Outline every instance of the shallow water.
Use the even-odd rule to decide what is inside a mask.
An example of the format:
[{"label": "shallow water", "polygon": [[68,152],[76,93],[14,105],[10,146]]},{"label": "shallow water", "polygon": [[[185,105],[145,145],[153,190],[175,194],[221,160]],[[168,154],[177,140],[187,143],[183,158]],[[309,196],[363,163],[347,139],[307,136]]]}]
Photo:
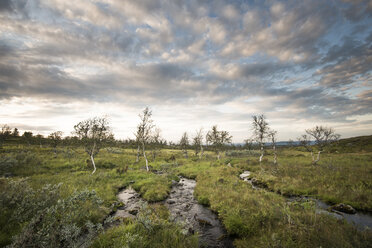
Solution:
[{"label": "shallow water", "polygon": [[[285,197],[290,201],[300,201],[304,199],[307,200],[312,200],[316,202],[316,212],[318,213],[327,214],[332,216],[338,219],[343,219],[357,227],[358,230],[363,230],[368,229],[372,230],[372,215],[368,213],[364,213],[360,211],[355,214],[349,214],[333,210],[329,211],[331,205],[328,204],[320,200],[314,198],[308,197],[302,196],[304,197]],[[250,171],[244,171],[240,176],[241,179],[251,184],[253,189],[261,189],[258,187],[253,185],[250,176]]]},{"label": "shallow water", "polygon": [[118,195],[119,200],[123,202],[124,204],[123,208],[118,209],[114,216],[115,217],[134,218],[136,214],[140,209],[141,207],[145,202],[136,191],[129,187],[121,191]]},{"label": "shallow water", "polygon": [[[197,203],[193,196],[194,189],[197,181],[188,179],[182,178],[179,183],[174,183],[170,194],[165,203],[169,210],[173,220],[180,223],[185,226],[189,233],[197,232],[199,235],[199,247],[210,247],[225,248],[233,247],[232,240],[227,235],[226,231],[215,213],[214,213],[209,209]],[[135,218],[135,216],[145,202],[136,191],[131,188],[127,188],[119,192],[118,196],[119,200],[123,202],[124,206],[117,210],[113,217]]]},{"label": "shallow water", "polygon": [[215,213],[200,204],[198,204],[193,195],[194,189],[196,185],[196,181],[190,179],[182,178],[179,183],[175,183],[168,198],[165,203],[169,209],[172,217],[175,221],[179,222],[185,225],[189,232],[198,232],[200,241],[199,246],[206,247],[233,247],[232,240],[227,235],[226,231]]}]

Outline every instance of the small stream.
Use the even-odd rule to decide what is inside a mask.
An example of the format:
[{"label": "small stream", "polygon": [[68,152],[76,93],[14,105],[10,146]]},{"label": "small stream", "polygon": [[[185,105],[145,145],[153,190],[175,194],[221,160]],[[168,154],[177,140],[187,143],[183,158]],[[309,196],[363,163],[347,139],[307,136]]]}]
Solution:
[{"label": "small stream", "polygon": [[[364,230],[368,228],[372,231],[372,216],[368,213],[358,212],[354,214],[350,214],[334,210],[330,210],[332,206],[320,200],[314,198],[303,196],[299,196],[301,197],[295,196],[297,197],[286,197],[289,202],[309,200],[315,201],[316,205],[316,213],[321,213],[330,215],[338,219],[343,219],[357,227],[358,230]],[[238,176],[243,180],[251,184],[252,188],[258,190],[264,190],[264,188],[258,186],[250,176],[251,175],[250,171],[245,171]]]},{"label": "small stream", "polygon": [[119,192],[118,197],[120,201],[124,203],[124,206],[117,210],[113,217],[132,218],[134,219],[141,207],[145,202],[135,190],[130,187]]},{"label": "small stream", "polygon": [[[178,182],[174,182],[169,196],[164,203],[168,208],[173,220],[183,225],[190,234],[199,233],[199,247],[206,247],[227,248],[234,247],[232,239],[229,238],[226,231],[215,213],[214,213],[209,209],[197,203],[193,196],[194,189],[196,185],[196,181],[190,179],[183,178]],[[123,207],[119,208],[113,217],[135,218],[141,207],[145,202],[136,191],[129,187],[121,191],[118,195],[119,200],[124,203]]]},{"label": "small stream", "polygon": [[191,179],[181,178],[180,183],[175,183],[169,196],[165,203],[169,209],[172,217],[176,221],[185,224],[190,233],[198,232],[199,236],[199,247],[234,247],[232,243],[232,239],[229,238],[226,231],[215,213],[200,204],[194,199],[193,193],[196,185],[196,181]]}]

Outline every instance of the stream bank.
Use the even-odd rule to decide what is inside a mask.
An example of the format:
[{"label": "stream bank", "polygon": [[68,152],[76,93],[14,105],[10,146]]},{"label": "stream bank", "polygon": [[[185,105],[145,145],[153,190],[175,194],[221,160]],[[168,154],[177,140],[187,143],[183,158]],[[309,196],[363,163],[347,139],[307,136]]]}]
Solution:
[{"label": "stream bank", "polygon": [[[362,231],[368,228],[368,229],[372,230],[372,217],[370,214],[361,212],[347,213],[339,211],[332,209],[333,206],[326,203],[318,199],[313,198],[305,196],[292,196],[288,197],[283,195],[282,196],[286,198],[289,203],[297,201],[305,201],[310,200],[315,202],[316,209],[316,213],[321,213],[330,215],[338,219],[345,219],[349,223],[353,224],[357,229]],[[244,181],[245,181],[251,185],[253,189],[260,190],[268,190],[266,186],[260,184],[256,179],[251,177],[251,171],[245,171],[238,176]]]}]

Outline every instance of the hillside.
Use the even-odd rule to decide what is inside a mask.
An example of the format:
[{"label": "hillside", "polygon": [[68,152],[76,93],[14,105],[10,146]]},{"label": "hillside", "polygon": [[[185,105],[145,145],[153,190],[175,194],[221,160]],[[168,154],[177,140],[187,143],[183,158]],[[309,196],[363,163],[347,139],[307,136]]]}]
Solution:
[{"label": "hillside", "polygon": [[331,152],[347,153],[364,152],[372,152],[372,135],[368,135],[370,136],[361,136],[343,139],[340,139],[338,142],[331,144],[327,150]]}]

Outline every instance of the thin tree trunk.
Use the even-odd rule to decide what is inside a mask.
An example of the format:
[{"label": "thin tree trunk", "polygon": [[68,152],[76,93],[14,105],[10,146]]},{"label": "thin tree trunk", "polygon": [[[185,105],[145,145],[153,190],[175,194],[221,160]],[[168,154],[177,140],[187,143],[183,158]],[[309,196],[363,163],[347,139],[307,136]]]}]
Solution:
[{"label": "thin tree trunk", "polygon": [[92,175],[95,173],[96,169],[96,165],[95,164],[93,155],[90,156],[92,164],[94,168],[93,173],[92,171]]},{"label": "thin tree trunk", "polygon": [[274,163],[276,166],[277,162],[277,158],[276,147],[274,144],[273,148],[274,152]]},{"label": "thin tree trunk", "polygon": [[146,170],[149,171],[148,162],[147,155],[146,157],[145,147],[143,143],[142,145],[143,151],[143,155],[145,159],[146,163]]},{"label": "thin tree trunk", "polygon": [[317,162],[315,160],[313,151],[311,151],[312,163],[314,164]]},{"label": "thin tree trunk", "polygon": [[[320,159],[320,155],[321,151],[318,151],[318,152],[317,158],[314,162],[315,165]],[[314,160],[314,159],[313,158],[313,160]]]},{"label": "thin tree trunk", "polygon": [[204,151],[202,144],[200,147],[201,149],[199,157],[200,155],[200,159],[202,159]]},{"label": "thin tree trunk", "polygon": [[187,150],[184,150],[184,156],[187,160],[188,156]]},{"label": "thin tree trunk", "polygon": [[217,155],[217,159],[220,160],[220,152],[218,151]]},{"label": "thin tree trunk", "polygon": [[262,159],[264,155],[263,150],[264,152],[263,148],[263,144],[261,142],[261,154],[259,160],[260,164],[262,161]]}]

